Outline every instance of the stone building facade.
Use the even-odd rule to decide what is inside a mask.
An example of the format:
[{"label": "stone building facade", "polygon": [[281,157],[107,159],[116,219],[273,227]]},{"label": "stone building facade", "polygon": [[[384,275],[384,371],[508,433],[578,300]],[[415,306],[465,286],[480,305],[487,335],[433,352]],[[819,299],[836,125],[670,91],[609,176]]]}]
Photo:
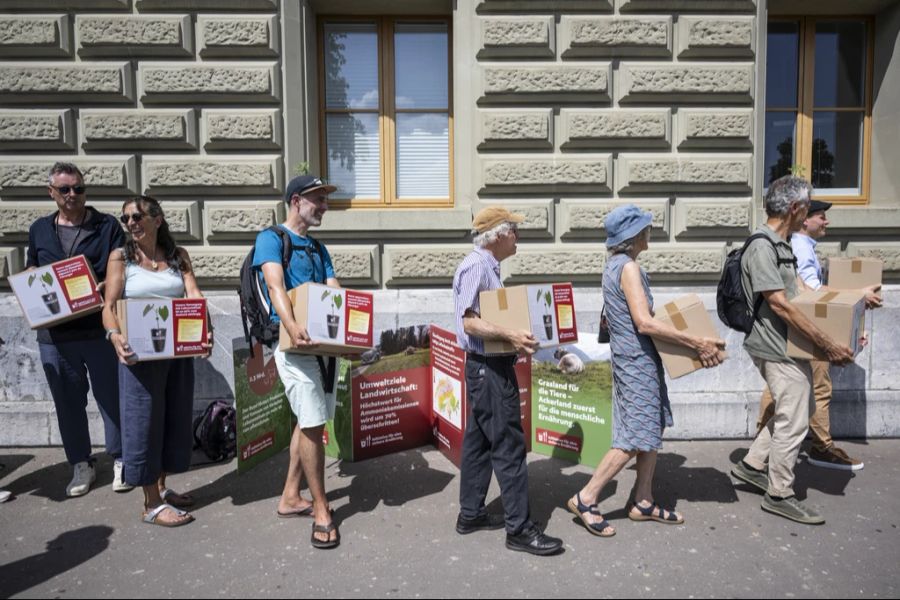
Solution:
[{"label": "stone building facade", "polygon": [[[316,236],[328,244],[344,285],[377,289],[379,325],[431,322],[449,325],[452,305],[448,289],[456,265],[469,250],[471,214],[485,204],[503,204],[526,215],[520,252],[502,266],[506,283],[566,279],[578,284],[579,318],[585,332],[596,331],[600,279],[604,265],[603,216],[619,203],[634,202],[655,213],[653,243],[642,259],[662,300],[687,290],[701,293],[710,308],[725,254],[760,222],[765,173],[767,23],[779,15],[843,15],[846,3],[806,0],[377,0],[0,0],[0,276],[22,270],[28,225],[54,208],[46,193],[46,171],[55,160],[74,161],[85,171],[91,205],[115,213],[125,197],[141,193],[161,198],[173,233],[189,250],[202,286],[210,293],[220,333],[216,356],[198,366],[197,406],[232,393],[229,338],[240,334],[235,288],[238,269],[257,231],[283,220],[282,189],[299,164],[324,175],[319,41],[321,16],[444,16],[450,27],[451,199],[447,206],[332,208]],[[886,0],[855,1],[852,14],[870,19],[872,40],[866,197],[863,203],[837,205],[828,213],[833,225],[821,254],[882,257],[889,284],[900,276],[900,45],[900,5]],[[871,316],[872,344],[853,367],[836,374],[835,433],[857,435],[900,434],[900,379],[894,375],[900,302],[896,286],[886,286],[887,307]],[[7,289],[0,293],[0,416],[0,444],[46,443],[58,437],[33,338]],[[723,331],[733,348],[730,366],[674,383],[678,437],[742,437],[751,432],[761,381],[740,349],[740,339]]]}]

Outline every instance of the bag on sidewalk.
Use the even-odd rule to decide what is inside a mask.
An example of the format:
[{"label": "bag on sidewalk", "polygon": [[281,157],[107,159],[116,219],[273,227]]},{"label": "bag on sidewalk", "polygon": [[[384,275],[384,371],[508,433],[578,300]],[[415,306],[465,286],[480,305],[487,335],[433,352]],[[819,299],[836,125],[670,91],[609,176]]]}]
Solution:
[{"label": "bag on sidewalk", "polygon": [[201,415],[196,418],[193,423],[194,449],[201,449],[211,461],[217,462],[227,460],[236,456],[236,412],[232,404],[223,400],[217,400],[210,403]]}]

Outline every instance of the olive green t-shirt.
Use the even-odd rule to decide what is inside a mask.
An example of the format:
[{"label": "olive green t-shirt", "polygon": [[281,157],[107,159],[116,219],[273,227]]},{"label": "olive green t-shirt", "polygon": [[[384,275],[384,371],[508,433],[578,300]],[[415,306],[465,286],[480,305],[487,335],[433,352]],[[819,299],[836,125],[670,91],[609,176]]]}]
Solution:
[{"label": "olive green t-shirt", "polygon": [[[765,223],[754,232],[764,234],[774,242],[777,250],[766,239],[758,239],[752,242],[744,253],[741,261],[742,281],[748,305],[752,309],[760,292],[784,290],[788,301],[798,295],[798,274],[796,268],[796,262],[790,243],[782,238]],[[767,302],[763,300],[758,317],[751,332],[744,341],[744,348],[753,357],[775,362],[795,362],[786,355],[788,325],[775,314]],[[777,258],[792,260],[792,264],[778,264]]]}]

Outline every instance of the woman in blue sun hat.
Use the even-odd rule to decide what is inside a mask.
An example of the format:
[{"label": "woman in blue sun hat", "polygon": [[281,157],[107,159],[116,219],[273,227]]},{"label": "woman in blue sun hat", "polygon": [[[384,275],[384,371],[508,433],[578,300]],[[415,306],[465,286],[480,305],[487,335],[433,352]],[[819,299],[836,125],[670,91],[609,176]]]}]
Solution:
[{"label": "woman in blue sun hat", "polygon": [[664,429],[673,425],[672,416],[662,363],[651,337],[683,345],[695,350],[703,366],[709,368],[721,364],[725,343],[722,339],[693,336],[653,319],[653,299],[647,274],[636,260],[648,247],[653,216],[632,204],[616,207],[605,219],[609,256],[603,277],[603,295],[610,336],[614,407],[612,447],[603,458],[587,485],[568,501],[567,506],[591,534],[604,537],[615,535],[616,531],[604,518],[597,507],[601,491],[633,458],[637,458],[637,479],[634,490],[634,504],[628,512],[629,518],[636,521],[653,521],[669,524],[684,523],[682,515],[655,504],[652,494],[652,480]]}]

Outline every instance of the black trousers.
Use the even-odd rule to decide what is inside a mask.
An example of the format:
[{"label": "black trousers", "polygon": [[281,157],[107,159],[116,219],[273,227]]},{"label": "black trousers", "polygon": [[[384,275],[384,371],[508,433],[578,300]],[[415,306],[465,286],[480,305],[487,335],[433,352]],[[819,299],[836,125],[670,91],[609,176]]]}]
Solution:
[{"label": "black trousers", "polygon": [[460,505],[463,518],[474,519],[485,512],[485,499],[493,472],[497,476],[506,518],[506,531],[511,534],[519,534],[530,522],[525,436],[522,428],[519,389],[514,369],[516,356],[486,357],[469,353],[467,357],[466,374],[468,405],[467,426],[463,441],[460,486]]}]

